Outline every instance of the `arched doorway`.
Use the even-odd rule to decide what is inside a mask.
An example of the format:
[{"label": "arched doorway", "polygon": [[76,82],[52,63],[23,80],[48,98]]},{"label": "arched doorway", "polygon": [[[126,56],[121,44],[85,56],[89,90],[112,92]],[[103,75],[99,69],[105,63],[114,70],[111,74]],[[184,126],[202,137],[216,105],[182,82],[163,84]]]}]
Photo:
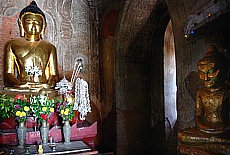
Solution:
[{"label": "arched doorway", "polygon": [[175,54],[174,37],[173,33],[171,20],[170,20],[167,26],[165,31],[164,42],[164,99],[165,119],[165,129],[166,139],[171,135],[177,119],[176,97],[177,86],[176,85],[176,65]]}]

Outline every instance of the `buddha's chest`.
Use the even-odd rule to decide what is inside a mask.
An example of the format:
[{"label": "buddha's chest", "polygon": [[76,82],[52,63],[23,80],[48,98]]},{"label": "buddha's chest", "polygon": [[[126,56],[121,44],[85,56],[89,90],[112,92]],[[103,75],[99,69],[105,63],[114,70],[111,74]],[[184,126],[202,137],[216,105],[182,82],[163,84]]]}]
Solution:
[{"label": "buddha's chest", "polygon": [[205,109],[209,111],[218,111],[223,109],[223,106],[225,106],[229,100],[228,101],[228,97],[226,93],[227,92],[221,91],[213,93],[204,93],[203,98],[202,96],[202,101],[204,108]]},{"label": "buddha's chest", "polygon": [[37,44],[39,45],[20,46],[18,46],[13,50],[14,52],[15,57],[19,64],[29,66],[40,66],[46,64],[48,62],[50,55],[50,51],[46,46],[42,44]]}]

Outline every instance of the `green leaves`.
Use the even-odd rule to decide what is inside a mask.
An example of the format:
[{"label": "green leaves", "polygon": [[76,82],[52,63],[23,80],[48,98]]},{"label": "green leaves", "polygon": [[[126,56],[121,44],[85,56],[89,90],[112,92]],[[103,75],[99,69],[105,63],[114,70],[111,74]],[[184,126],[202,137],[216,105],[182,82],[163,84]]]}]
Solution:
[{"label": "green leaves", "polygon": [[14,115],[14,108],[12,102],[12,98],[7,97],[6,94],[0,94],[0,119],[10,118],[10,117]]},{"label": "green leaves", "polygon": [[43,120],[47,120],[46,121],[49,119],[49,115],[53,112],[54,112],[55,105],[54,100],[48,99],[48,97],[44,94],[39,94],[41,95],[31,97],[30,100],[30,106],[34,115],[37,117],[39,122]]},{"label": "green leaves", "polygon": [[30,97],[29,101],[25,96],[21,95],[17,95],[14,97],[15,98],[6,96],[6,94],[0,94],[0,119],[11,118],[9,117],[15,116],[15,119],[19,122],[25,122],[27,118],[28,115],[33,115],[37,117],[38,118],[38,122],[45,120],[45,121],[49,121],[49,117],[51,113],[55,111],[59,113],[59,115],[63,118],[64,122],[65,120],[69,120],[71,121],[75,116],[73,108],[73,104],[68,102],[67,100],[64,101],[57,98],[56,99],[55,101],[51,99],[48,98],[45,94],[41,94],[37,96]]}]

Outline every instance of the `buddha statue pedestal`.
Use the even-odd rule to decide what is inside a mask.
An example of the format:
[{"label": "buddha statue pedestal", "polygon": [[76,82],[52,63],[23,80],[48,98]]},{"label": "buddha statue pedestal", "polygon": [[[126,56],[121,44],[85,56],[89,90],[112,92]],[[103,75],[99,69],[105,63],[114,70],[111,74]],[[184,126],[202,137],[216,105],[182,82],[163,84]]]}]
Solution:
[{"label": "buddha statue pedestal", "polygon": [[199,155],[222,154],[230,154],[230,134],[228,130],[226,133],[218,134],[211,134],[205,133],[194,128],[189,128],[178,132],[178,150],[179,154],[190,154]]}]

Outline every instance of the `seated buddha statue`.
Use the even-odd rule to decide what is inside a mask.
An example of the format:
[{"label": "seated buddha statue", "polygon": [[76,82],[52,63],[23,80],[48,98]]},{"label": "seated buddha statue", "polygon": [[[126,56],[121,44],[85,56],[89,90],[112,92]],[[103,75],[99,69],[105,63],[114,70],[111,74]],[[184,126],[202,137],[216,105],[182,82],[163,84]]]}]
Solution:
[{"label": "seated buddha statue", "polygon": [[[197,65],[198,69],[199,78],[203,81],[205,87],[198,90],[196,97],[195,110],[195,114],[194,118],[195,122],[195,128],[188,128],[178,132],[178,140],[179,144],[187,143],[189,147],[193,146],[193,150],[198,148],[202,148],[204,150],[213,152],[218,154],[219,153],[228,154],[230,150],[229,143],[230,145],[230,133],[229,135],[230,123],[229,111],[230,91],[229,86],[225,83],[228,78],[228,62],[224,56],[212,45],[208,46],[208,51],[202,59],[198,61]],[[179,148],[183,148],[183,145],[179,145]],[[225,147],[228,150],[224,150]],[[203,144],[200,146],[198,145]]]},{"label": "seated buddha statue", "polygon": [[229,91],[228,87],[225,83],[227,76],[227,64],[223,63],[225,59],[218,56],[217,49],[213,46],[209,46],[209,50],[205,57],[198,62],[198,67],[199,75],[200,79],[204,81],[205,88],[201,89],[197,92],[195,110],[195,118],[196,128],[201,131],[206,133],[217,134],[226,132],[230,128],[229,107]]},{"label": "seated buddha statue", "polygon": [[5,90],[18,91],[38,91],[46,89],[53,89],[57,81],[59,81],[58,74],[57,55],[55,46],[47,41],[43,40],[46,26],[46,19],[44,14],[41,10],[37,5],[35,1],[32,1],[28,6],[21,10],[18,22],[20,30],[21,38],[16,38],[11,40],[6,43],[4,51],[5,60],[4,67],[4,76]]}]

